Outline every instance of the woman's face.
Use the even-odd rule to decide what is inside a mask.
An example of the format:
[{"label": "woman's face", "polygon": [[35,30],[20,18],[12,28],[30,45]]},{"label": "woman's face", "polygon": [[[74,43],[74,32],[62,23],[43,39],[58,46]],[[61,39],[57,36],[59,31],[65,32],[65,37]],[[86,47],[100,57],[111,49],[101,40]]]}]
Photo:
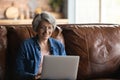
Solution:
[{"label": "woman's face", "polygon": [[40,39],[45,40],[47,40],[50,36],[51,38],[52,33],[54,29],[53,30],[53,25],[46,21],[41,21],[39,26],[37,30],[37,33]]}]

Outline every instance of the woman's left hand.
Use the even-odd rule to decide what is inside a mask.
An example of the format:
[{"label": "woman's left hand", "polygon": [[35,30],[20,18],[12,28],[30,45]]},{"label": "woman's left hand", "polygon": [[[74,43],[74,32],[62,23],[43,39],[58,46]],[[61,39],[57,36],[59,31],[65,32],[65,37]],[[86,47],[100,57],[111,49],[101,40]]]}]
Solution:
[{"label": "woman's left hand", "polygon": [[42,75],[38,74],[35,76],[35,80],[40,79],[42,77],[40,76]]}]

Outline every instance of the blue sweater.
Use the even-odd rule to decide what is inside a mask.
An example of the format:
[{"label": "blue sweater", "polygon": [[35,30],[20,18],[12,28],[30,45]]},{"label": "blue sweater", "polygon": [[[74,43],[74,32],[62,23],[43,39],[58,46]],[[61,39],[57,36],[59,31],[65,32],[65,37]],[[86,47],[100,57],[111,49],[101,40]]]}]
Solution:
[{"label": "blue sweater", "polygon": [[[38,38],[36,35],[35,37],[25,40],[22,44],[19,50],[16,61],[16,76],[21,80],[33,79],[38,72],[40,61],[41,63],[41,53],[40,48],[38,42],[37,43]],[[50,54],[53,55],[64,55],[62,56],[66,55],[65,49],[63,44],[60,42],[52,38],[49,38],[50,48]]]}]

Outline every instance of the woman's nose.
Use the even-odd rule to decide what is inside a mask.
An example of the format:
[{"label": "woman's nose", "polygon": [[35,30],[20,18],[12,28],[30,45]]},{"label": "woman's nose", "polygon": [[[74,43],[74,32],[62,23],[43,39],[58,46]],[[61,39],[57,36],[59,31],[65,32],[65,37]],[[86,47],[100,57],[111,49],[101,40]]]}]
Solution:
[{"label": "woman's nose", "polygon": [[46,33],[50,31],[48,28],[45,28],[44,30]]}]

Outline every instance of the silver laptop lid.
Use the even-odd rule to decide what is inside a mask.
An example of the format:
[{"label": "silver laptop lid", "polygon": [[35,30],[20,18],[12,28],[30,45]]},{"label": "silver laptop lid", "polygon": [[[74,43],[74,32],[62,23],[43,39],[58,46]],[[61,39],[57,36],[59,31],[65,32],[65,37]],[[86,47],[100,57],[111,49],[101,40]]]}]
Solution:
[{"label": "silver laptop lid", "polygon": [[77,76],[78,68],[79,60],[79,56],[44,56],[43,60],[42,71],[41,75],[41,79],[63,79],[76,80]]}]

